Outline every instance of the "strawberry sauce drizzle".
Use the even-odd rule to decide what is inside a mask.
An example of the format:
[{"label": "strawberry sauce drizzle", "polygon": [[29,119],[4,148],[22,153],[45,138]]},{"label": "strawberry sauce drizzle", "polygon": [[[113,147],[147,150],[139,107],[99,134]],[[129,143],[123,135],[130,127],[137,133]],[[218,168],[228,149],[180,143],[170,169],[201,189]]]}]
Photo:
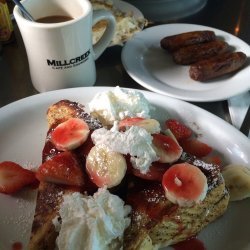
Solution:
[{"label": "strawberry sauce drizzle", "polygon": [[23,246],[21,242],[16,242],[12,244],[12,250],[22,250],[23,248]]},{"label": "strawberry sauce drizzle", "polygon": [[172,248],[175,250],[206,250],[205,246],[204,246],[203,242],[202,242],[195,237],[191,237],[193,238],[190,238],[184,241],[178,243],[174,245],[172,245]]},{"label": "strawberry sauce drizzle", "polygon": [[146,213],[149,217],[150,219],[156,223],[160,220],[161,220],[163,216],[167,216],[170,215],[176,211],[177,207],[177,206],[170,204],[171,203],[166,204],[166,200],[163,188],[162,187],[161,183],[155,182],[150,182],[144,181],[137,179],[136,183],[133,189],[129,190],[129,194],[127,202],[132,206],[139,210],[140,211]]}]

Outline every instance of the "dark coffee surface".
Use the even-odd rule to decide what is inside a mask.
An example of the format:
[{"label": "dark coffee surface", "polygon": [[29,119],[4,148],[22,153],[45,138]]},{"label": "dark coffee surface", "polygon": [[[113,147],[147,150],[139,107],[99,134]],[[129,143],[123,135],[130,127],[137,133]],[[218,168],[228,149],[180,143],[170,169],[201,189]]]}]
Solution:
[{"label": "dark coffee surface", "polygon": [[36,21],[42,23],[57,23],[73,20],[73,18],[69,16],[64,16],[55,15],[51,16],[48,16],[37,19]]}]

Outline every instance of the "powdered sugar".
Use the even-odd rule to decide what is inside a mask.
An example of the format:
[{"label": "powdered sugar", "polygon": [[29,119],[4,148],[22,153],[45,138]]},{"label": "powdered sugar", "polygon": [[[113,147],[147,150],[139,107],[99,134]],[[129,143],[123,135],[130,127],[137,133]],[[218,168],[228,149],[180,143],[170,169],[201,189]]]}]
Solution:
[{"label": "powdered sugar", "polygon": [[194,156],[191,156],[184,152],[183,152],[180,160],[186,162],[187,162],[201,169],[202,172],[206,175],[208,184],[208,191],[212,189],[217,185],[219,181],[222,181],[222,176],[220,172],[219,166],[216,165],[211,163],[207,163],[199,159]]},{"label": "powdered sugar", "polygon": [[[23,242],[23,249],[27,249],[26,243],[28,242],[30,235],[32,220],[29,219],[34,217],[36,191],[27,189],[24,189],[14,196],[15,197],[10,198],[6,196],[1,194],[1,200],[3,203],[5,205],[1,207],[0,215],[1,219],[0,224],[0,231],[5,233],[5,235],[11,235],[11,241],[9,244],[16,242]],[[6,242],[0,242],[0,249],[6,249]]]}]

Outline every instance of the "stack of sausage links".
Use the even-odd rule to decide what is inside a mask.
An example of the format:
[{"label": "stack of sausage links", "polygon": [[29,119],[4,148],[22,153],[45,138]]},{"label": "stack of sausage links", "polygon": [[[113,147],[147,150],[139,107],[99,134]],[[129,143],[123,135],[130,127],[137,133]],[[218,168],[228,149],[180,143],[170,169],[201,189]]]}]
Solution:
[{"label": "stack of sausage links", "polygon": [[247,57],[243,52],[235,52],[230,48],[229,44],[222,40],[218,39],[213,31],[204,30],[202,31],[195,31],[183,33],[171,36],[165,37],[160,41],[161,47],[169,52],[172,56],[175,63],[183,65],[190,65],[189,72],[190,77],[194,80],[199,81],[205,81],[230,73],[234,72],[240,69],[246,63]]}]

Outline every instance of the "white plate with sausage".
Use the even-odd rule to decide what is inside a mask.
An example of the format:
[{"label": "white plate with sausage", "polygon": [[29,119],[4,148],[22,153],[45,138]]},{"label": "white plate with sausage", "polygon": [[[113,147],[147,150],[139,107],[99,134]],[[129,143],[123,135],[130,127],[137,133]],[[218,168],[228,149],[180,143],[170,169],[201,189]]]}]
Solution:
[{"label": "white plate with sausage", "polygon": [[[127,42],[122,51],[122,62],[126,70],[131,77],[142,86],[152,91],[172,97],[188,101],[201,102],[206,102],[224,100],[236,95],[244,92],[250,89],[250,85],[248,80],[250,77],[250,46],[246,43],[237,37],[224,31],[205,26],[190,24],[165,24],[148,28],[141,32],[135,35],[132,39]],[[247,60],[243,68],[234,73],[229,74],[203,82],[196,81],[190,78],[189,73],[189,66],[177,65],[173,60],[171,54],[161,48],[160,41],[165,37],[191,31],[199,31],[201,30],[209,30],[214,31],[217,38],[223,40],[229,44],[233,51],[240,51],[247,55]]]}]

